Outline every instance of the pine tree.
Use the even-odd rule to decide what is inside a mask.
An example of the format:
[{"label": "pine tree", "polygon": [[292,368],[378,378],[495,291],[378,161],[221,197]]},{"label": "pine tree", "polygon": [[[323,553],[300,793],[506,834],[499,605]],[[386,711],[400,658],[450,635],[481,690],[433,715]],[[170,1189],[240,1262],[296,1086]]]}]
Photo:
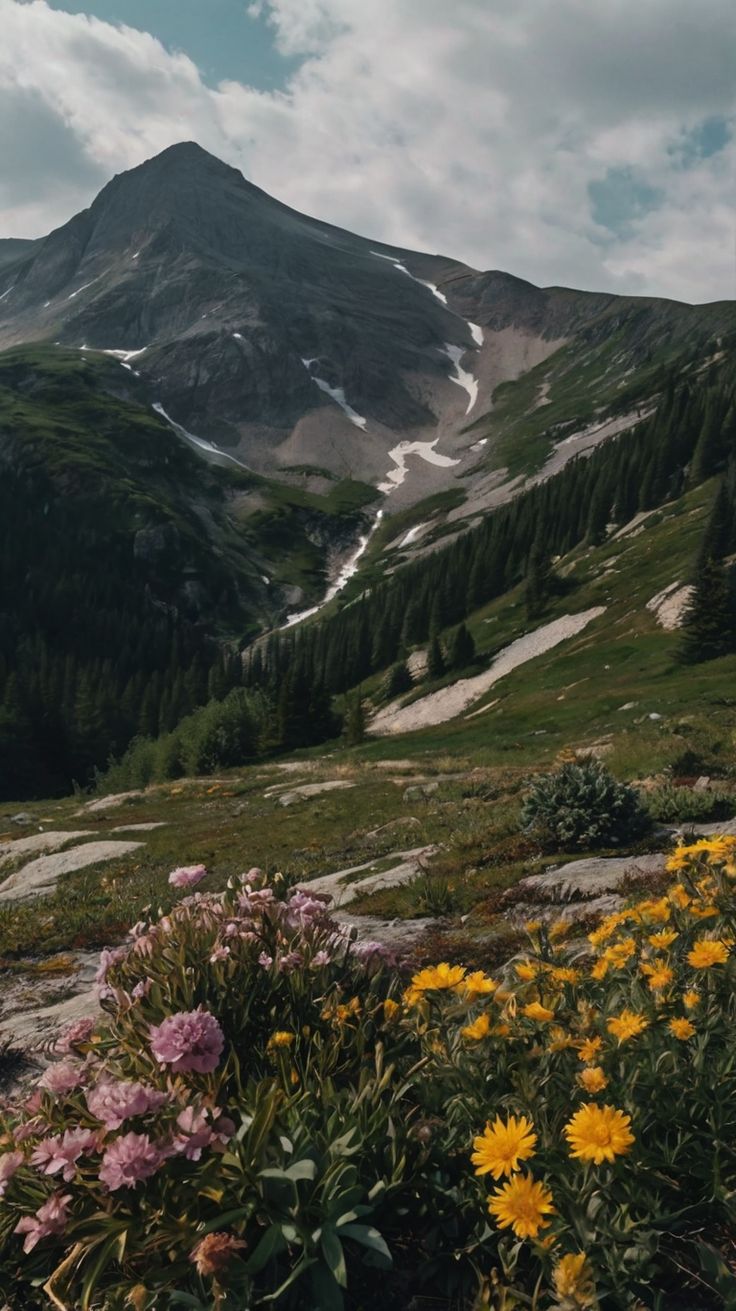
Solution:
[{"label": "pine tree", "polygon": [[439,639],[436,635],[430,642],[427,654],[427,677],[431,680],[439,679],[446,673],[446,665],[443,651]]},{"label": "pine tree", "polygon": [[361,696],[358,692],[351,700],[346,720],[346,741],[349,746],[355,746],[364,742],[366,730],[364,704]]},{"label": "pine tree", "polygon": [[552,581],[553,573],[549,557],[543,550],[538,538],[531,549],[528,566],[525,593],[525,601],[526,611],[528,619],[534,619],[543,613],[552,589]]},{"label": "pine tree", "polygon": [[678,656],[683,663],[695,663],[717,658],[735,649],[736,617],[734,613],[734,596],[727,571],[721,562],[711,557],[706,557],[699,562],[693,585],[693,592],[682,625],[682,636]]},{"label": "pine tree", "polygon": [[476,652],[474,639],[463,622],[454,633],[451,641],[449,657],[449,666],[454,669],[464,669],[474,661]]},{"label": "pine tree", "polygon": [[393,665],[388,674],[385,683],[385,696],[389,699],[399,696],[410,690],[413,685],[413,680],[406,661],[400,661]]}]

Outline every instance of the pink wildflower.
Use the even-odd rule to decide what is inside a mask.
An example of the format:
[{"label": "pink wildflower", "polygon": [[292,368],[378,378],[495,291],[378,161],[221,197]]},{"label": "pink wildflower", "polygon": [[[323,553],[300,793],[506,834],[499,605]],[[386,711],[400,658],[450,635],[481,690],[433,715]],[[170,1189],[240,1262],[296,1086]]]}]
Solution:
[{"label": "pink wildflower", "polygon": [[0,1198],[4,1195],[10,1180],[24,1161],[24,1156],[22,1152],[18,1151],[13,1151],[0,1154]]},{"label": "pink wildflower", "polygon": [[78,1087],[83,1083],[85,1075],[84,1067],[78,1063],[70,1061],[64,1061],[50,1065],[44,1072],[38,1082],[39,1086],[57,1096],[64,1096]]},{"label": "pink wildflower", "polygon": [[322,949],[316,953],[312,959],[312,967],[317,968],[325,966],[330,963],[332,958],[328,951]]},{"label": "pink wildflower", "polygon": [[89,1017],[84,1017],[66,1026],[56,1043],[56,1050],[64,1055],[70,1053],[75,1046],[88,1041],[94,1031],[95,1021]]},{"label": "pink wildflower", "polygon": [[148,1135],[131,1132],[114,1140],[107,1148],[103,1156],[99,1174],[100,1182],[111,1192],[126,1187],[134,1187],[140,1182],[153,1175],[164,1161],[165,1155],[150,1139]]},{"label": "pink wildflower", "polygon": [[44,1139],[32,1150],[31,1163],[47,1175],[60,1173],[66,1182],[70,1182],[74,1177],[76,1170],[76,1164],[80,1156],[89,1155],[98,1149],[98,1138],[94,1132],[78,1128],[65,1131],[62,1135]]},{"label": "pink wildflower", "polygon": [[264,969],[270,968],[273,963],[273,957],[264,951],[259,954],[258,963]]},{"label": "pink wildflower", "polygon": [[207,871],[204,865],[200,864],[186,867],[180,867],[173,871],[169,876],[169,884],[177,888],[187,888],[195,886],[206,877]]},{"label": "pink wildflower", "polygon": [[187,1159],[196,1161],[200,1159],[203,1150],[211,1145],[217,1137],[207,1119],[207,1114],[205,1110],[187,1106],[177,1117],[177,1125],[180,1131],[174,1138],[172,1144],[173,1150],[178,1154],[183,1154]]},{"label": "pink wildflower", "polygon": [[218,1064],[225,1042],[224,1035],[216,1018],[210,1012],[200,1009],[190,1012],[181,1012],[167,1018],[160,1025],[151,1027],[151,1050],[158,1063],[169,1065],[173,1072],[193,1071],[202,1074],[212,1072]]},{"label": "pink wildflower", "polygon": [[30,1253],[41,1239],[63,1235],[68,1217],[68,1206],[72,1199],[70,1195],[53,1194],[37,1211],[34,1216],[22,1217],[13,1232],[26,1235],[23,1247],[24,1253]]},{"label": "pink wildflower", "polygon": [[14,1138],[16,1143],[24,1142],[33,1137],[42,1134],[48,1126],[42,1117],[38,1116],[30,1119],[15,1129]]},{"label": "pink wildflower", "polygon": [[147,997],[152,986],[152,979],[145,979],[136,984],[132,991],[131,997],[135,1001],[141,1000]]},{"label": "pink wildflower", "polygon": [[231,955],[229,947],[220,945],[215,948],[210,956],[210,963],[216,963],[227,959]]},{"label": "pink wildflower", "polygon": [[138,1082],[119,1082],[108,1080],[100,1083],[86,1093],[86,1101],[91,1114],[104,1123],[108,1130],[117,1130],[127,1119],[158,1109],[167,1099],[166,1094],[147,1087]]}]

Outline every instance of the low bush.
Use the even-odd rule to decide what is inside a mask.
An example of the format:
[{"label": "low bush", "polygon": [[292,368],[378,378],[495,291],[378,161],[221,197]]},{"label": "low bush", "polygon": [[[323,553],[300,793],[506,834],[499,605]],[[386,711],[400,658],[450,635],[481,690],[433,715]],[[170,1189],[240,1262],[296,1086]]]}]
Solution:
[{"label": "low bush", "polygon": [[522,826],[526,832],[533,833],[546,848],[552,850],[589,849],[609,846],[636,839],[647,827],[648,820],[636,790],[616,780],[600,762],[592,761],[580,764],[565,763],[555,771],[535,778],[524,801],[521,814]]},{"label": "low bush", "polygon": [[736,807],[736,800],[730,794],[717,790],[700,790],[667,783],[650,793],[646,799],[646,807],[653,820],[663,823],[674,824],[700,821],[705,822],[729,818]]},{"label": "low bush", "polygon": [[[566,946],[569,923],[527,924],[528,947],[496,977],[445,962],[403,980],[376,944],[357,945],[331,920],[324,901],[264,884],[255,870],[218,896],[189,893],[167,917],[136,926],[126,947],[105,955],[100,974],[106,1016],[76,1024],[60,1041],[61,1060],[47,1069],[24,1107],[7,1107],[0,1121],[0,1287],[11,1311],[53,1307],[87,1311],[236,1310],[268,1306],[296,1311],[424,1307],[506,1311],[707,1311],[735,1304],[736,1068],[733,1060],[736,839],[713,839],[674,852],[668,891],[610,915],[590,934],[585,952]],[[176,871],[175,886],[192,889],[203,872],[197,867]]]}]

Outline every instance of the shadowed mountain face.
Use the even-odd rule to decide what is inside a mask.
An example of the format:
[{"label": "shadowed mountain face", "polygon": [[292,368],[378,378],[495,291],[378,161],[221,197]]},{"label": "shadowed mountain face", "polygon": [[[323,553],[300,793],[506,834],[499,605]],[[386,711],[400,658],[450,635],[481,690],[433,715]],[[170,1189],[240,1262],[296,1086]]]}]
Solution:
[{"label": "shadowed mountain face", "polygon": [[[91,206],[42,241],[0,243],[0,347],[35,341],[116,353],[122,365],[141,374],[150,399],[187,430],[262,473],[306,465],[392,489],[394,504],[420,499],[459,478],[471,478],[494,451],[493,395],[500,384],[513,382],[573,346],[573,360],[618,342],[616,354],[606,363],[608,392],[642,368],[667,341],[673,353],[733,323],[733,307],[686,307],[667,302],[538,288],[502,272],[480,273],[449,259],[395,250],[301,215],[276,201],[193,143],[182,143],[109,182]],[[405,481],[401,465],[389,453],[403,441],[435,444],[412,452],[414,477]],[[502,438],[517,440],[506,413]],[[572,415],[587,416],[577,397]],[[552,374],[538,386],[553,389]]]}]

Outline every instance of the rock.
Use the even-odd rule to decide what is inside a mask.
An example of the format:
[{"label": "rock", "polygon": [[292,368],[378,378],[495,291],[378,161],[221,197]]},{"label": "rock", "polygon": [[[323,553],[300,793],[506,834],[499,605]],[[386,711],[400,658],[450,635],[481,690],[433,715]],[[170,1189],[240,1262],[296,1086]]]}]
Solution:
[{"label": "rock", "polygon": [[113,794],[87,802],[77,814],[96,813],[116,808],[130,800],[138,799],[144,795],[141,790],[133,790],[117,794]]},{"label": "rock", "polygon": [[630,701],[618,707],[618,711],[621,712],[629,711],[635,708],[639,703],[635,701]]},{"label": "rock", "polygon": [[126,832],[146,832],[155,830],[161,827],[169,826],[167,821],[158,821],[156,822],[148,822],[124,824],[113,827],[110,831],[111,833]]},{"label": "rock", "polygon": [[439,788],[439,782],[435,780],[427,783],[410,786],[403,792],[403,802],[407,804],[417,800],[425,799],[436,793]]},{"label": "rock", "polygon": [[40,857],[9,876],[0,886],[0,902],[23,901],[52,894],[59,878],[64,874],[78,870],[92,864],[117,858],[139,849],[143,844],[133,841],[99,841],[72,848],[66,851]]},{"label": "rock", "polygon": [[655,712],[651,712],[647,715],[650,721],[657,721],[662,720],[663,716],[659,713]]},{"label": "rock", "polygon": [[337,911],[334,918],[345,927],[356,929],[358,941],[378,941],[399,955],[405,953],[409,954],[423,936],[441,921],[431,919],[384,919],[374,916],[350,916],[347,912]]},{"label": "rock", "polygon": [[627,878],[647,878],[664,871],[667,856],[663,853],[607,858],[597,857],[583,858],[523,879],[513,889],[514,896],[529,893],[543,901],[562,903],[582,898],[587,901],[602,894],[617,892]]},{"label": "rock", "polygon": [[99,961],[98,953],[79,953],[75,958],[76,969],[68,981],[71,994],[53,1004],[38,1006],[28,1002],[28,994],[25,988],[23,1001],[4,1012],[0,1024],[0,1041],[8,1040],[25,1051],[31,1051],[44,1047],[69,1023],[88,1016],[93,1017],[99,1010],[99,1000],[94,980]]},{"label": "rock", "polygon": [[708,791],[710,784],[710,776],[700,776],[695,782],[693,786],[693,791]]},{"label": "rock", "polygon": [[10,823],[22,827],[30,825],[34,823],[34,817],[30,814],[26,812],[20,812],[11,817]]},{"label": "rock", "polygon": [[68,842],[95,834],[90,830],[78,830],[74,831],[48,831],[0,844],[0,865],[16,857],[39,852],[53,852]]},{"label": "rock", "polygon": [[362,842],[369,842],[400,829],[421,827],[420,821],[414,816],[401,817],[388,822],[378,828],[365,833],[362,838]]},{"label": "rock", "polygon": [[[306,784],[283,792],[277,797],[281,806],[287,807],[297,802],[329,791],[354,788],[355,783],[344,780],[334,780],[321,783]],[[268,789],[271,794],[273,789]]]},{"label": "rock", "polygon": [[547,922],[560,919],[573,923],[594,915],[608,915],[624,906],[625,898],[614,894],[604,894],[581,901],[574,901],[561,905],[549,905],[541,906],[537,903],[517,903],[504,915],[508,921],[516,926],[521,927],[529,921],[540,920]]},{"label": "rock", "polygon": [[688,838],[695,835],[706,837],[715,836],[736,836],[736,817],[731,819],[712,822],[689,821],[671,829],[672,834],[679,837],[687,836]]},{"label": "rock", "polygon": [[[439,849],[435,846],[424,846],[412,850],[394,853],[381,860],[397,862],[384,871],[376,871],[376,860],[321,876],[299,885],[307,892],[332,896],[336,907],[343,907],[360,895],[369,894],[379,890],[405,885],[413,881],[422,871],[422,861],[432,855]],[[354,877],[365,871],[372,871],[363,878]]]}]

